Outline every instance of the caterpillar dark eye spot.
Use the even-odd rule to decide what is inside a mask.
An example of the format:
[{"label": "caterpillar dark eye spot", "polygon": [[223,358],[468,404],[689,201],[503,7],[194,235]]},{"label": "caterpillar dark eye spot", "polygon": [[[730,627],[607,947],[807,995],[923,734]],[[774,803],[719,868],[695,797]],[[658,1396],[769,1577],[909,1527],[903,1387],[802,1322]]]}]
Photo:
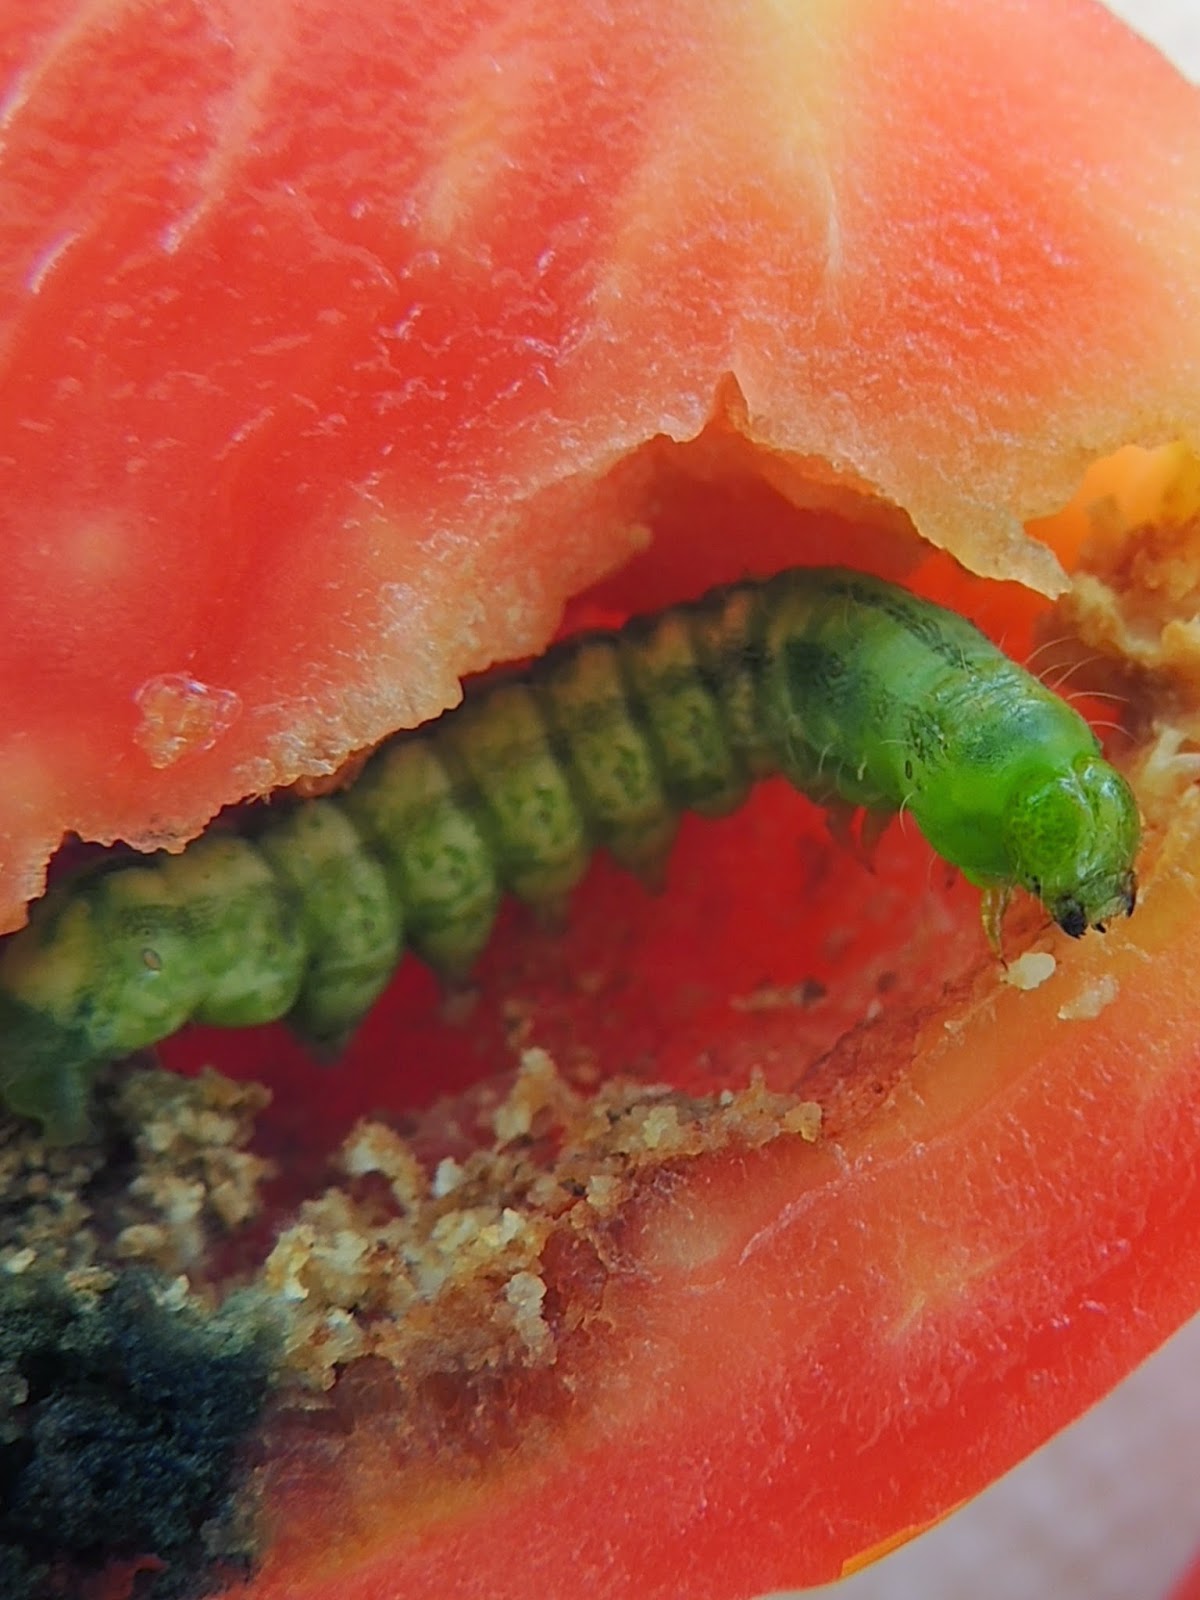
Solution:
[{"label": "caterpillar dark eye spot", "polygon": [[997,948],[1001,913],[1014,886],[1028,886],[1071,938],[1134,906],[1139,817],[1128,783],[1100,757],[1086,721],[961,617],[884,581],[841,569],[813,569],[735,585],[609,633],[588,635],[556,647],[523,674],[486,684],[457,711],[378,750],[351,789],[269,812],[255,833],[207,835],[181,854],[107,865],[57,889],[34,909],[29,927],[0,946],[0,1093],[12,1109],[38,1118],[60,1139],[81,1131],[93,1068],[162,1039],[191,1019],[236,1028],[287,1016],[301,1034],[324,1046],[341,1044],[378,998],[407,947],[445,976],[462,976],[488,939],[504,893],[549,911],[561,906],[598,846],[641,875],[654,875],[685,809],[716,817],[736,806],[757,779],[776,774],[844,818],[864,807],[863,843],[883,818],[903,810],[941,856],[984,892],[984,928]]},{"label": "caterpillar dark eye spot", "polygon": [[1082,905],[1075,901],[1071,901],[1059,907],[1056,913],[1056,921],[1064,933],[1073,938],[1081,938],[1087,930],[1088,924],[1087,917]]}]

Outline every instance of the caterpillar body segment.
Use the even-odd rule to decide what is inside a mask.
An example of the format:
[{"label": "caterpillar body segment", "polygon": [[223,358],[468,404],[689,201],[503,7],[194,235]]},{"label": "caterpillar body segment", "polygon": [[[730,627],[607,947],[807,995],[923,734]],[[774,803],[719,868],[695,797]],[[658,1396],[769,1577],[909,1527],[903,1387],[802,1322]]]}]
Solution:
[{"label": "caterpillar body segment", "polygon": [[335,1050],[380,996],[404,951],[404,920],[381,860],[369,850],[344,807],[335,801],[329,804],[308,802],[282,815],[258,837],[257,846],[276,877],[276,902],[293,908],[303,949],[295,971],[296,995],[287,1012],[297,1030],[316,1045]]},{"label": "caterpillar body segment", "polygon": [[488,939],[505,892],[540,908],[561,908],[598,846],[643,875],[662,861],[684,809],[717,816],[736,807],[756,780],[778,772],[822,804],[912,815],[933,848],[985,891],[985,926],[996,943],[1000,904],[1016,884],[1031,890],[1070,935],[1132,910],[1139,821],[1133,796],[1078,713],[1009,660],[966,620],[881,580],[838,569],[810,569],[732,586],[609,633],[587,635],[554,648],[524,673],[488,684],[433,724],[381,746],[349,791],[259,813],[246,834],[212,832],[178,855],[115,859],[58,887],[32,910],[30,926],[0,943],[0,1098],[62,1140],[84,1132],[90,1076],[98,1064],[159,1041],[191,1019],[237,1027],[284,1017],[321,1045],[339,1045],[378,997],[407,948],[448,976],[464,975]]}]

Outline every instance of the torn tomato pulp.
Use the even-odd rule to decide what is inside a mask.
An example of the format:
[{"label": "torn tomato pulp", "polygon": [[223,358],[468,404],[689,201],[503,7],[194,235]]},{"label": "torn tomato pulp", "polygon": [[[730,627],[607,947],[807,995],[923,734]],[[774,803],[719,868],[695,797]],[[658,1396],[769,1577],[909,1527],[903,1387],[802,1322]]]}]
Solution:
[{"label": "torn tomato pulp", "polygon": [[[24,1450],[62,1398],[51,1390],[12,1405],[42,1520],[0,1507],[0,1548],[37,1581],[63,1559],[48,1483],[90,1499],[78,1564],[164,1562],[167,1589],[187,1558],[246,1549],[207,1494],[256,1409],[231,1389],[228,1323],[209,1327],[200,1301],[228,1255],[204,1250],[209,1211],[233,1233],[232,1316],[269,1314],[284,1348],[269,1416],[243,1455],[257,1600],[603,1594],[610,1600],[718,1600],[830,1576],[972,1493],[1097,1395],[1198,1303],[1194,842],[1190,511],[1084,520],[1102,555],[1053,623],[1026,598],[924,566],[904,517],[977,569],[1054,588],[1062,572],[1020,522],[1066,499],[1088,460],[1131,440],[1200,439],[1200,165],[1195,92],[1092,6],[937,0],[735,4],[554,6],[553,0],[284,0],[267,7],[189,0],[167,7],[40,0],[0,20],[6,110],[0,264],[5,329],[0,680],[16,687],[0,720],[0,921],[15,927],[63,830],[150,846],[191,837],[223,803],[330,770],[355,748],[445,708],[464,673],[544,646],[562,605],[654,540],[575,620],[610,618],[804,558],[865,565],[960,604],[1019,656],[1038,623],[1136,667],[1112,683],[1149,829],[1136,917],[1071,946],[1027,911],[1010,926],[1017,988],[985,953],[975,898],[898,825],[869,873],[829,843],[816,810],[775,784],[725,823],[686,822],[660,898],[600,863],[559,931],[511,909],[481,964],[468,1027],[444,1020],[431,977],[411,962],[337,1071],[316,1068],[274,1032],[178,1043],[275,1087],[261,1130],[282,1171],[259,1236],[247,1228],[262,1170],[239,1144],[258,1097],[209,1078],[114,1079],[112,1148],[84,1153],[56,1233],[35,1203],[4,1250],[10,1296],[33,1260],[87,1274],[86,1304],[48,1297],[68,1389],[84,1323],[103,1369],[138,1307],[191,1386],[137,1416],[180,1435],[100,1456]],[[50,1158],[18,1129],[13,1185],[37,1199]],[[161,1300],[111,1288],[133,1261],[167,1276]],[[241,1347],[243,1392],[262,1394],[264,1359]],[[132,1483],[115,1534],[101,1490]],[[1079,569],[1084,543],[1060,526],[1056,546]],[[716,412],[708,453],[680,458]],[[193,1450],[194,1418],[221,1424]]]},{"label": "torn tomato pulp", "polygon": [[[1118,758],[1133,771],[1149,826],[1137,915],[1074,944],[1027,904],[1010,919],[1007,977],[985,951],[976,894],[947,873],[912,830],[893,825],[871,870],[829,842],[817,809],[776,783],[725,822],[686,821],[659,896],[600,862],[577,894],[568,926],[548,931],[512,908],[480,964],[476,991],[444,1008],[424,970],[410,963],[335,1074],[311,1065],[274,1031],[241,1040],[277,1097],[263,1129],[291,1170],[293,1201],[332,1133],[347,1134],[334,1187],[304,1207],[276,1239],[262,1277],[290,1313],[292,1347],[258,1475],[269,1533],[255,1600],[603,1593],[719,1600],[833,1578],[976,1492],[1093,1401],[1200,1304],[1200,1005],[1190,975],[1200,954],[1200,890],[1190,865],[1200,836],[1200,799],[1191,791],[1186,676],[1177,662],[1063,666],[1119,700]],[[1090,479],[1077,508],[1045,530],[1070,558],[1082,517],[1088,570],[1065,605],[1088,651],[1150,606],[1171,573],[1181,621],[1197,531],[1189,458],[1176,450]],[[1044,603],[1013,586],[985,585],[859,522],[855,535],[922,588],[975,615],[1016,654],[1065,628]],[[634,572],[580,608],[588,620],[617,611],[653,577]],[[168,1050],[229,1062],[228,1039],[209,1034]],[[666,531],[646,557],[668,583],[673,541]],[[845,528],[809,518],[809,549]],[[1142,495],[1162,521],[1128,529]],[[1124,595],[1104,584],[1121,567]]]}]

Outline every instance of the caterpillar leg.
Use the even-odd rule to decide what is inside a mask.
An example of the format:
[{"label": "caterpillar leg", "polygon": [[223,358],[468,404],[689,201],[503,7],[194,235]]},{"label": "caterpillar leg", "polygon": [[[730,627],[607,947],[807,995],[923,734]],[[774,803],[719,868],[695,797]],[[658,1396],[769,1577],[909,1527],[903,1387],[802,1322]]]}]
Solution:
[{"label": "caterpillar leg", "polygon": [[845,801],[833,800],[824,802],[826,826],[832,840],[847,852],[867,871],[873,874],[878,847],[895,813],[857,806]]},{"label": "caterpillar leg", "polygon": [[1003,950],[1003,919],[1010,901],[1012,891],[1010,886],[995,886],[982,889],[981,902],[982,923],[989,946],[1002,965],[1008,967]]}]

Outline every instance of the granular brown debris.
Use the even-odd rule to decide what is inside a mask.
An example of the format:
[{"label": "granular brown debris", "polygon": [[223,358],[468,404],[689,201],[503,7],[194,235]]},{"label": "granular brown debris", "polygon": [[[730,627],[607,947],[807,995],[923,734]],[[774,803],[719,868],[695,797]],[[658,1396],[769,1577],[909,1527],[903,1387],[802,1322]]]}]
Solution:
[{"label": "granular brown debris", "polygon": [[237,1084],[209,1070],[193,1080],[163,1071],[137,1070],[102,1090],[100,1116],[105,1134],[92,1145],[62,1148],[50,1145],[22,1121],[0,1118],[0,1268],[14,1274],[49,1267],[73,1271],[136,1260],[173,1276],[205,1277],[210,1246],[258,1215],[261,1185],[270,1172],[270,1164],[247,1150],[256,1117],[270,1097],[258,1084]]},{"label": "granular brown debris", "polygon": [[[347,1183],[304,1205],[297,1223],[281,1235],[265,1267],[264,1284],[288,1307],[287,1366],[310,1387],[327,1388],[342,1364],[369,1355],[404,1371],[408,1386],[443,1372],[531,1368],[555,1362],[558,1338],[597,1304],[613,1249],[609,1223],[649,1171],[736,1144],[753,1149],[785,1134],[815,1139],[821,1118],[817,1105],[767,1091],[762,1084],[699,1099],[618,1079],[586,1098],[565,1084],[545,1051],[529,1049],[510,1093],[488,1113],[490,1137],[484,1147],[462,1157],[444,1156],[429,1169],[397,1134],[376,1122],[360,1122],[339,1153]],[[546,1263],[583,1255],[591,1263],[592,1291],[565,1304],[547,1280]]]},{"label": "granular brown debris", "polygon": [[1182,705],[1194,711],[1200,686],[1200,592],[1197,582],[1197,547],[1200,542],[1200,516],[1178,525],[1158,525],[1117,541],[1102,541],[1089,548],[1090,561],[1075,577],[1072,590],[1062,603],[1062,615],[1085,644],[1161,683]]},{"label": "granular brown debris", "polygon": [[[555,1362],[559,1339],[599,1304],[623,1210],[635,1191],[680,1162],[736,1144],[751,1150],[785,1134],[814,1140],[821,1121],[817,1105],[754,1084],[700,1099],[628,1080],[611,1080],[590,1096],[568,1085],[544,1050],[526,1049],[508,1094],[485,1091],[446,1123],[435,1114],[412,1142],[378,1121],[359,1122],[336,1156],[342,1182],[306,1203],[280,1235],[248,1287],[265,1298],[285,1330],[284,1381],[320,1391],[332,1386],[340,1369],[364,1357],[378,1358],[410,1380],[456,1372],[528,1371]],[[16,1120],[0,1124],[0,1268],[13,1276],[49,1267],[104,1289],[128,1266],[153,1267],[186,1299],[217,1290],[213,1248],[257,1218],[270,1164],[246,1148],[268,1092],[207,1071],[193,1080],[162,1071],[134,1071],[103,1089],[99,1119],[106,1133],[93,1147],[53,1148]],[[456,1129],[454,1151],[444,1149],[449,1125]],[[569,1267],[573,1292],[561,1291]]]},{"label": "granular brown debris", "polygon": [[1070,591],[1061,599],[1053,626],[1067,631],[1068,658],[1060,681],[1087,693],[1097,688],[1141,747],[1130,771],[1146,821],[1164,822],[1183,793],[1200,779],[1200,580],[1200,461],[1180,444],[1143,454],[1139,472],[1130,471],[1124,494],[1101,498],[1086,507],[1086,533]]},{"label": "granular brown debris", "polygon": [[150,1263],[171,1274],[192,1272],[201,1264],[212,1239],[241,1228],[258,1214],[261,1204],[260,1187],[273,1171],[270,1163],[245,1148],[253,1134],[256,1117],[269,1102],[269,1092],[256,1083],[237,1083],[208,1068],[195,1080],[156,1070],[130,1075],[117,1097],[117,1108],[126,1126],[132,1131],[138,1169],[128,1185],[118,1212],[124,1223],[114,1242],[118,1255]]},{"label": "granular brown debris", "polygon": [[21,1274],[37,1264],[50,1264],[70,1270],[90,1265],[98,1254],[92,1226],[92,1208],[86,1197],[92,1182],[105,1163],[105,1152],[99,1147],[54,1147],[30,1131],[28,1125],[8,1117],[0,1118],[0,1270]]}]

